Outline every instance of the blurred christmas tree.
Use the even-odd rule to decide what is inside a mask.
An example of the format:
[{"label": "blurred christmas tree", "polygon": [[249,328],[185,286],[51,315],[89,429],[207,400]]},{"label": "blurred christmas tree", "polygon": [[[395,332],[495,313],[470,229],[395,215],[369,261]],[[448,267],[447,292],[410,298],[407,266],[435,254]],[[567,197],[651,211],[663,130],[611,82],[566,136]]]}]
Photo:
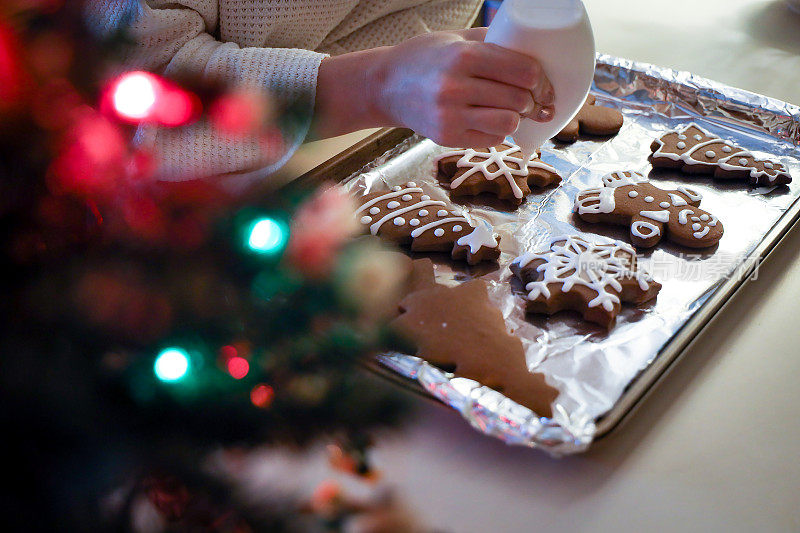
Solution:
[{"label": "blurred christmas tree", "polygon": [[[157,180],[152,154],[130,143],[136,126],[182,128],[203,121],[226,132],[256,134],[268,153],[284,151],[283,125],[297,119],[292,108],[264,112],[271,104],[265,95],[167,80],[149,72],[120,72],[114,53],[125,41],[124,31],[98,37],[85,31],[81,2],[16,0],[0,6],[0,225],[3,260],[0,398],[7,445],[6,458],[20,473],[5,486],[3,521],[20,529],[69,530],[134,529],[130,511],[136,498],[145,497],[160,511],[159,523],[169,528],[238,531],[337,528],[346,515],[370,510],[347,500],[335,487],[322,486],[311,502],[299,502],[278,488],[255,504],[238,501],[226,480],[209,474],[199,465],[219,446],[304,445],[321,437],[337,439],[330,449],[333,465],[361,476],[373,475],[366,454],[371,429],[394,425],[405,408],[401,401],[358,369],[359,357],[397,345],[377,310],[390,308],[404,279],[406,263],[372,241],[356,239],[350,200],[335,188],[315,192],[287,191],[244,203],[207,179],[170,184]],[[366,288],[358,280],[361,275],[384,281]]]}]

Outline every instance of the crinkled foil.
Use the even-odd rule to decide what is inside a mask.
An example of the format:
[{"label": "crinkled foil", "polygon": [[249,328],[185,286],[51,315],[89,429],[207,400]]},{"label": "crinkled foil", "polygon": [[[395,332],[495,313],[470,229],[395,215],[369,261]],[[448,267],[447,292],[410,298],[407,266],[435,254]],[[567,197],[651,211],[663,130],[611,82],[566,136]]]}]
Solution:
[{"label": "crinkled foil", "polygon": [[[626,118],[622,131],[613,138],[583,140],[571,145],[547,143],[542,149],[542,159],[557,168],[564,180],[558,186],[536,191],[517,209],[493,200],[455,201],[471,218],[489,220],[502,239],[500,265],[484,264],[473,267],[452,262],[446,254],[434,257],[438,282],[452,284],[479,277],[488,283],[492,301],[501,309],[509,329],[523,340],[529,369],[545,374],[548,382],[560,391],[551,419],[542,418],[476,382],[451,375],[416,357],[395,353],[379,358],[386,367],[420,383],[430,394],[457,410],[478,430],[510,443],[541,448],[556,456],[584,451],[597,435],[597,419],[612,409],[639,374],[656,360],[676,333],[728,277],[751,271],[752,252],[770,230],[800,196],[800,108],[770,98],[732,88],[688,74],[600,54],[593,89],[599,104],[620,109]],[[551,317],[524,314],[522,297],[507,268],[514,258],[528,250],[543,250],[554,235],[584,234],[628,241],[628,228],[582,223],[571,212],[575,196],[585,188],[601,186],[601,176],[617,170],[635,170],[648,176],[656,185],[669,190],[686,183],[703,193],[702,208],[719,217],[726,230],[717,250],[691,250],[664,242],[650,250],[640,251],[640,266],[664,286],[656,300],[642,306],[624,305],[615,325],[610,331],[582,321],[576,313],[561,313]],[[691,121],[762,156],[776,157],[788,167],[795,180],[789,187],[753,189],[743,181],[715,181],[710,178],[685,175],[673,170],[653,170],[647,159],[653,138]],[[345,181],[346,186],[357,193],[415,181],[437,199],[448,200],[448,193],[436,183],[433,158],[444,149],[427,140],[413,137]]]}]

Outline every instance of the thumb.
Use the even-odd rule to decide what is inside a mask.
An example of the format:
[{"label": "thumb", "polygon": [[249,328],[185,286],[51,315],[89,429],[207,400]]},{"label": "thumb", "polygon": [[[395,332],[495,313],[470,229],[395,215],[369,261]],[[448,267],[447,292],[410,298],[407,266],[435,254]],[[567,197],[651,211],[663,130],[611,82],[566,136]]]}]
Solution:
[{"label": "thumb", "polygon": [[470,41],[484,41],[487,31],[487,27],[476,27],[462,30],[452,32],[460,36],[464,39]]}]

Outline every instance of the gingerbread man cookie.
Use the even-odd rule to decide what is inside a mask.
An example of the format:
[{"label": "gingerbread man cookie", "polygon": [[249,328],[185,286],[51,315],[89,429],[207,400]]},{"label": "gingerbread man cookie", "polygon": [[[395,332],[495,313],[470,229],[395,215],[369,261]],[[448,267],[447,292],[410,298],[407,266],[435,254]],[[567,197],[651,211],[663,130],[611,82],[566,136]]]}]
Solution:
[{"label": "gingerbread man cookie", "polygon": [[502,199],[511,201],[518,205],[531,193],[530,184],[540,188],[559,182],[561,178],[553,167],[544,163],[537,157],[526,162],[521,150],[518,146],[510,143],[505,143],[499,146],[486,148],[451,150],[439,155],[436,160],[440,180],[446,182],[455,196],[472,196],[488,191]]},{"label": "gingerbread man cookie", "polygon": [[368,229],[370,233],[399,244],[411,244],[412,251],[426,252],[449,251],[454,259],[465,259],[471,266],[485,260],[493,260],[499,257],[499,240],[495,237],[491,226],[485,222],[474,223],[455,211],[443,201],[434,200],[412,181],[403,186],[395,186],[389,191],[375,192],[359,198],[361,205],[356,214],[359,221]]},{"label": "gingerbread man cookie", "polygon": [[609,328],[619,313],[622,301],[636,304],[654,299],[662,286],[637,268],[635,251],[630,245],[617,241],[613,243],[598,243],[582,237],[567,236],[554,238],[544,253],[526,253],[515,260],[510,267],[512,271],[525,285],[526,311],[551,315],[563,310],[573,310],[581,313],[584,319]]},{"label": "gingerbread man cookie", "polygon": [[572,120],[564,129],[555,136],[556,140],[563,142],[576,142],[581,134],[604,136],[616,135],[620,130],[624,121],[622,113],[615,109],[596,105],[596,100],[593,95],[589,95],[585,103]]},{"label": "gingerbread man cookie", "polygon": [[792,179],[786,167],[780,162],[755,158],[753,154],[734,144],[709,133],[693,123],[681,130],[669,132],[652,143],[650,159],[654,167],[677,168],[687,173],[712,175],[716,178],[727,179],[748,179],[752,185],[779,185],[791,183]]},{"label": "gingerbread man cookie", "polygon": [[631,240],[635,246],[652,247],[664,237],[677,244],[693,248],[705,248],[717,244],[723,235],[723,227],[716,217],[698,207],[703,196],[693,190],[685,187],[667,191],[656,187],[645,180],[643,175],[633,172],[615,172],[603,178],[604,187],[585,190],[577,195],[574,209],[580,218],[591,223],[603,222],[613,224],[630,225]]},{"label": "gingerbread man cookie", "polygon": [[391,323],[393,327],[417,346],[417,355],[436,365],[454,368],[453,372],[458,376],[474,380],[503,394],[512,400],[531,409],[539,416],[552,417],[551,404],[558,395],[558,391],[546,383],[543,374],[531,373],[527,366],[523,346],[519,338],[508,332],[501,311],[489,301],[486,283],[482,280],[473,280],[454,287],[439,285],[412,293],[404,298],[400,304],[402,314]]}]

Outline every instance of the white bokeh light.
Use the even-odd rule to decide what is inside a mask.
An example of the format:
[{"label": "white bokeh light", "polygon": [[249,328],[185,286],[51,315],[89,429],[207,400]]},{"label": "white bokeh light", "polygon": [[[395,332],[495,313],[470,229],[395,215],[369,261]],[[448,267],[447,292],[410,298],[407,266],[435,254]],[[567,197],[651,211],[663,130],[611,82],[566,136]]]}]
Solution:
[{"label": "white bokeh light", "polygon": [[156,90],[151,76],[143,72],[134,72],[126,75],[121,78],[114,89],[113,94],[113,105],[117,113],[128,118],[135,119],[142,119],[148,116],[156,102]]}]

